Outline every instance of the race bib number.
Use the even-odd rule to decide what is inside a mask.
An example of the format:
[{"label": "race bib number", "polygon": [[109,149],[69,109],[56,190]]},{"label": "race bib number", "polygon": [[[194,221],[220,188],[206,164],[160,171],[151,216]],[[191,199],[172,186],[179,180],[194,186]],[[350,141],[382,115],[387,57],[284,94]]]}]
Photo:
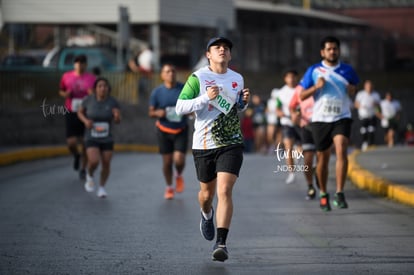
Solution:
[{"label": "race bib number", "polygon": [[73,98],[72,101],[71,106],[72,112],[77,112],[82,103],[82,99],[77,98]]},{"label": "race bib number", "polygon": [[91,136],[95,138],[101,138],[108,137],[109,133],[109,123],[107,122],[94,122],[91,131]]},{"label": "race bib number", "polygon": [[219,94],[215,99],[210,102],[210,104],[225,114],[229,113],[231,109],[235,103],[236,102],[237,94],[228,92],[222,85],[218,85],[219,89]]},{"label": "race bib number", "polygon": [[166,119],[171,122],[180,122],[182,118],[182,116],[177,114],[174,106],[168,106],[170,107],[166,107]]},{"label": "race bib number", "polygon": [[333,99],[328,99],[324,98],[323,101],[322,107],[323,113],[323,115],[328,116],[333,116],[340,115],[342,111],[342,102],[341,100]]}]

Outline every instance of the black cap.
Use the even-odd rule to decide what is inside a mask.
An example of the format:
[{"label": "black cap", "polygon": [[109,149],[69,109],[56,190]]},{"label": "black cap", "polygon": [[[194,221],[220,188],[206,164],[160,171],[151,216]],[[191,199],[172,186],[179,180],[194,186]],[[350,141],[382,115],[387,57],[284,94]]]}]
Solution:
[{"label": "black cap", "polygon": [[79,62],[83,63],[87,63],[87,56],[83,54],[79,54],[81,55],[77,55],[74,60],[74,63]]},{"label": "black cap", "polygon": [[226,43],[229,48],[231,51],[233,44],[229,39],[222,37],[214,37],[209,40],[207,44],[207,51],[208,51],[210,47],[221,42]]}]

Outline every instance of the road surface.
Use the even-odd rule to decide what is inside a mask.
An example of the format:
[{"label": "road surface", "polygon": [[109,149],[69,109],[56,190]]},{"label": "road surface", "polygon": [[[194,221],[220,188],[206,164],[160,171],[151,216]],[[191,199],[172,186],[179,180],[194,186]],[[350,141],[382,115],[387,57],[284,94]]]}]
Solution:
[{"label": "road surface", "polygon": [[[33,161],[0,167],[0,274],[414,274],[414,212],[412,207],[402,205],[360,190],[347,183],[346,194],[350,209],[335,209],[327,213],[320,211],[318,201],[305,201],[306,188],[302,174],[297,173],[295,183],[288,185],[284,183],[287,174],[283,172],[273,173],[277,164],[282,165],[275,156],[245,155],[242,171],[233,193],[235,208],[232,225],[228,239],[230,258],[224,263],[210,261],[213,242],[208,242],[201,237],[199,230],[200,215],[197,200],[198,185],[191,155],[187,155],[187,166],[185,170],[186,190],[170,202],[163,199],[164,185],[161,170],[161,158],[158,154],[140,153],[116,153],[112,163],[112,172],[107,186],[108,198],[101,199],[83,190],[83,184],[71,168],[71,158],[65,157]],[[328,190],[334,192],[334,173],[331,169]]]}]

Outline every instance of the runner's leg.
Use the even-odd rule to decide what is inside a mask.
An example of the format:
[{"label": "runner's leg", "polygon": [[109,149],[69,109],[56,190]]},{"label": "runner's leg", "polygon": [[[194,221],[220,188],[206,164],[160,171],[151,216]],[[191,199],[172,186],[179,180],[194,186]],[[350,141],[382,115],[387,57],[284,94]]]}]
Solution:
[{"label": "runner's leg", "polygon": [[106,183],[110,173],[110,165],[113,153],[114,152],[109,150],[105,150],[101,152],[102,167],[101,174],[100,182],[100,186],[104,187]]},{"label": "runner's leg", "polygon": [[320,187],[320,191],[323,193],[327,193],[327,187],[326,189],[327,184],[328,172],[328,167],[331,150],[330,146],[329,148],[323,151],[318,151],[317,154],[317,164],[316,171]]},{"label": "runner's leg", "polygon": [[343,192],[344,187],[345,183],[348,165],[348,163],[347,150],[349,141],[348,138],[342,135],[335,135],[333,139],[334,145],[335,145],[336,157],[336,192]]},{"label": "runner's leg", "polygon": [[237,179],[237,176],[233,174],[225,172],[217,172],[217,196],[218,198],[216,214],[217,228],[225,228],[229,229],[231,222],[233,211],[232,191],[235,183]]}]

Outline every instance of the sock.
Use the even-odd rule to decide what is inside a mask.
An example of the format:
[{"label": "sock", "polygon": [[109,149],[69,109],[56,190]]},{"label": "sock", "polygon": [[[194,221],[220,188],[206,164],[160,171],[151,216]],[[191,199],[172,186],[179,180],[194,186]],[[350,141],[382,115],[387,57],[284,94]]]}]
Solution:
[{"label": "sock", "polygon": [[327,193],[320,191],[320,197],[322,197],[326,195]]},{"label": "sock", "polygon": [[201,208],[201,212],[204,218],[208,220],[210,220],[211,219],[213,214],[212,215],[212,210],[210,209],[209,213],[204,213],[204,212]]},{"label": "sock", "polygon": [[88,171],[86,174],[86,179],[88,182],[93,181],[93,176],[90,175]]},{"label": "sock", "polygon": [[229,229],[225,228],[217,228],[217,239],[216,243],[225,245],[226,243],[227,236],[229,231]]}]

